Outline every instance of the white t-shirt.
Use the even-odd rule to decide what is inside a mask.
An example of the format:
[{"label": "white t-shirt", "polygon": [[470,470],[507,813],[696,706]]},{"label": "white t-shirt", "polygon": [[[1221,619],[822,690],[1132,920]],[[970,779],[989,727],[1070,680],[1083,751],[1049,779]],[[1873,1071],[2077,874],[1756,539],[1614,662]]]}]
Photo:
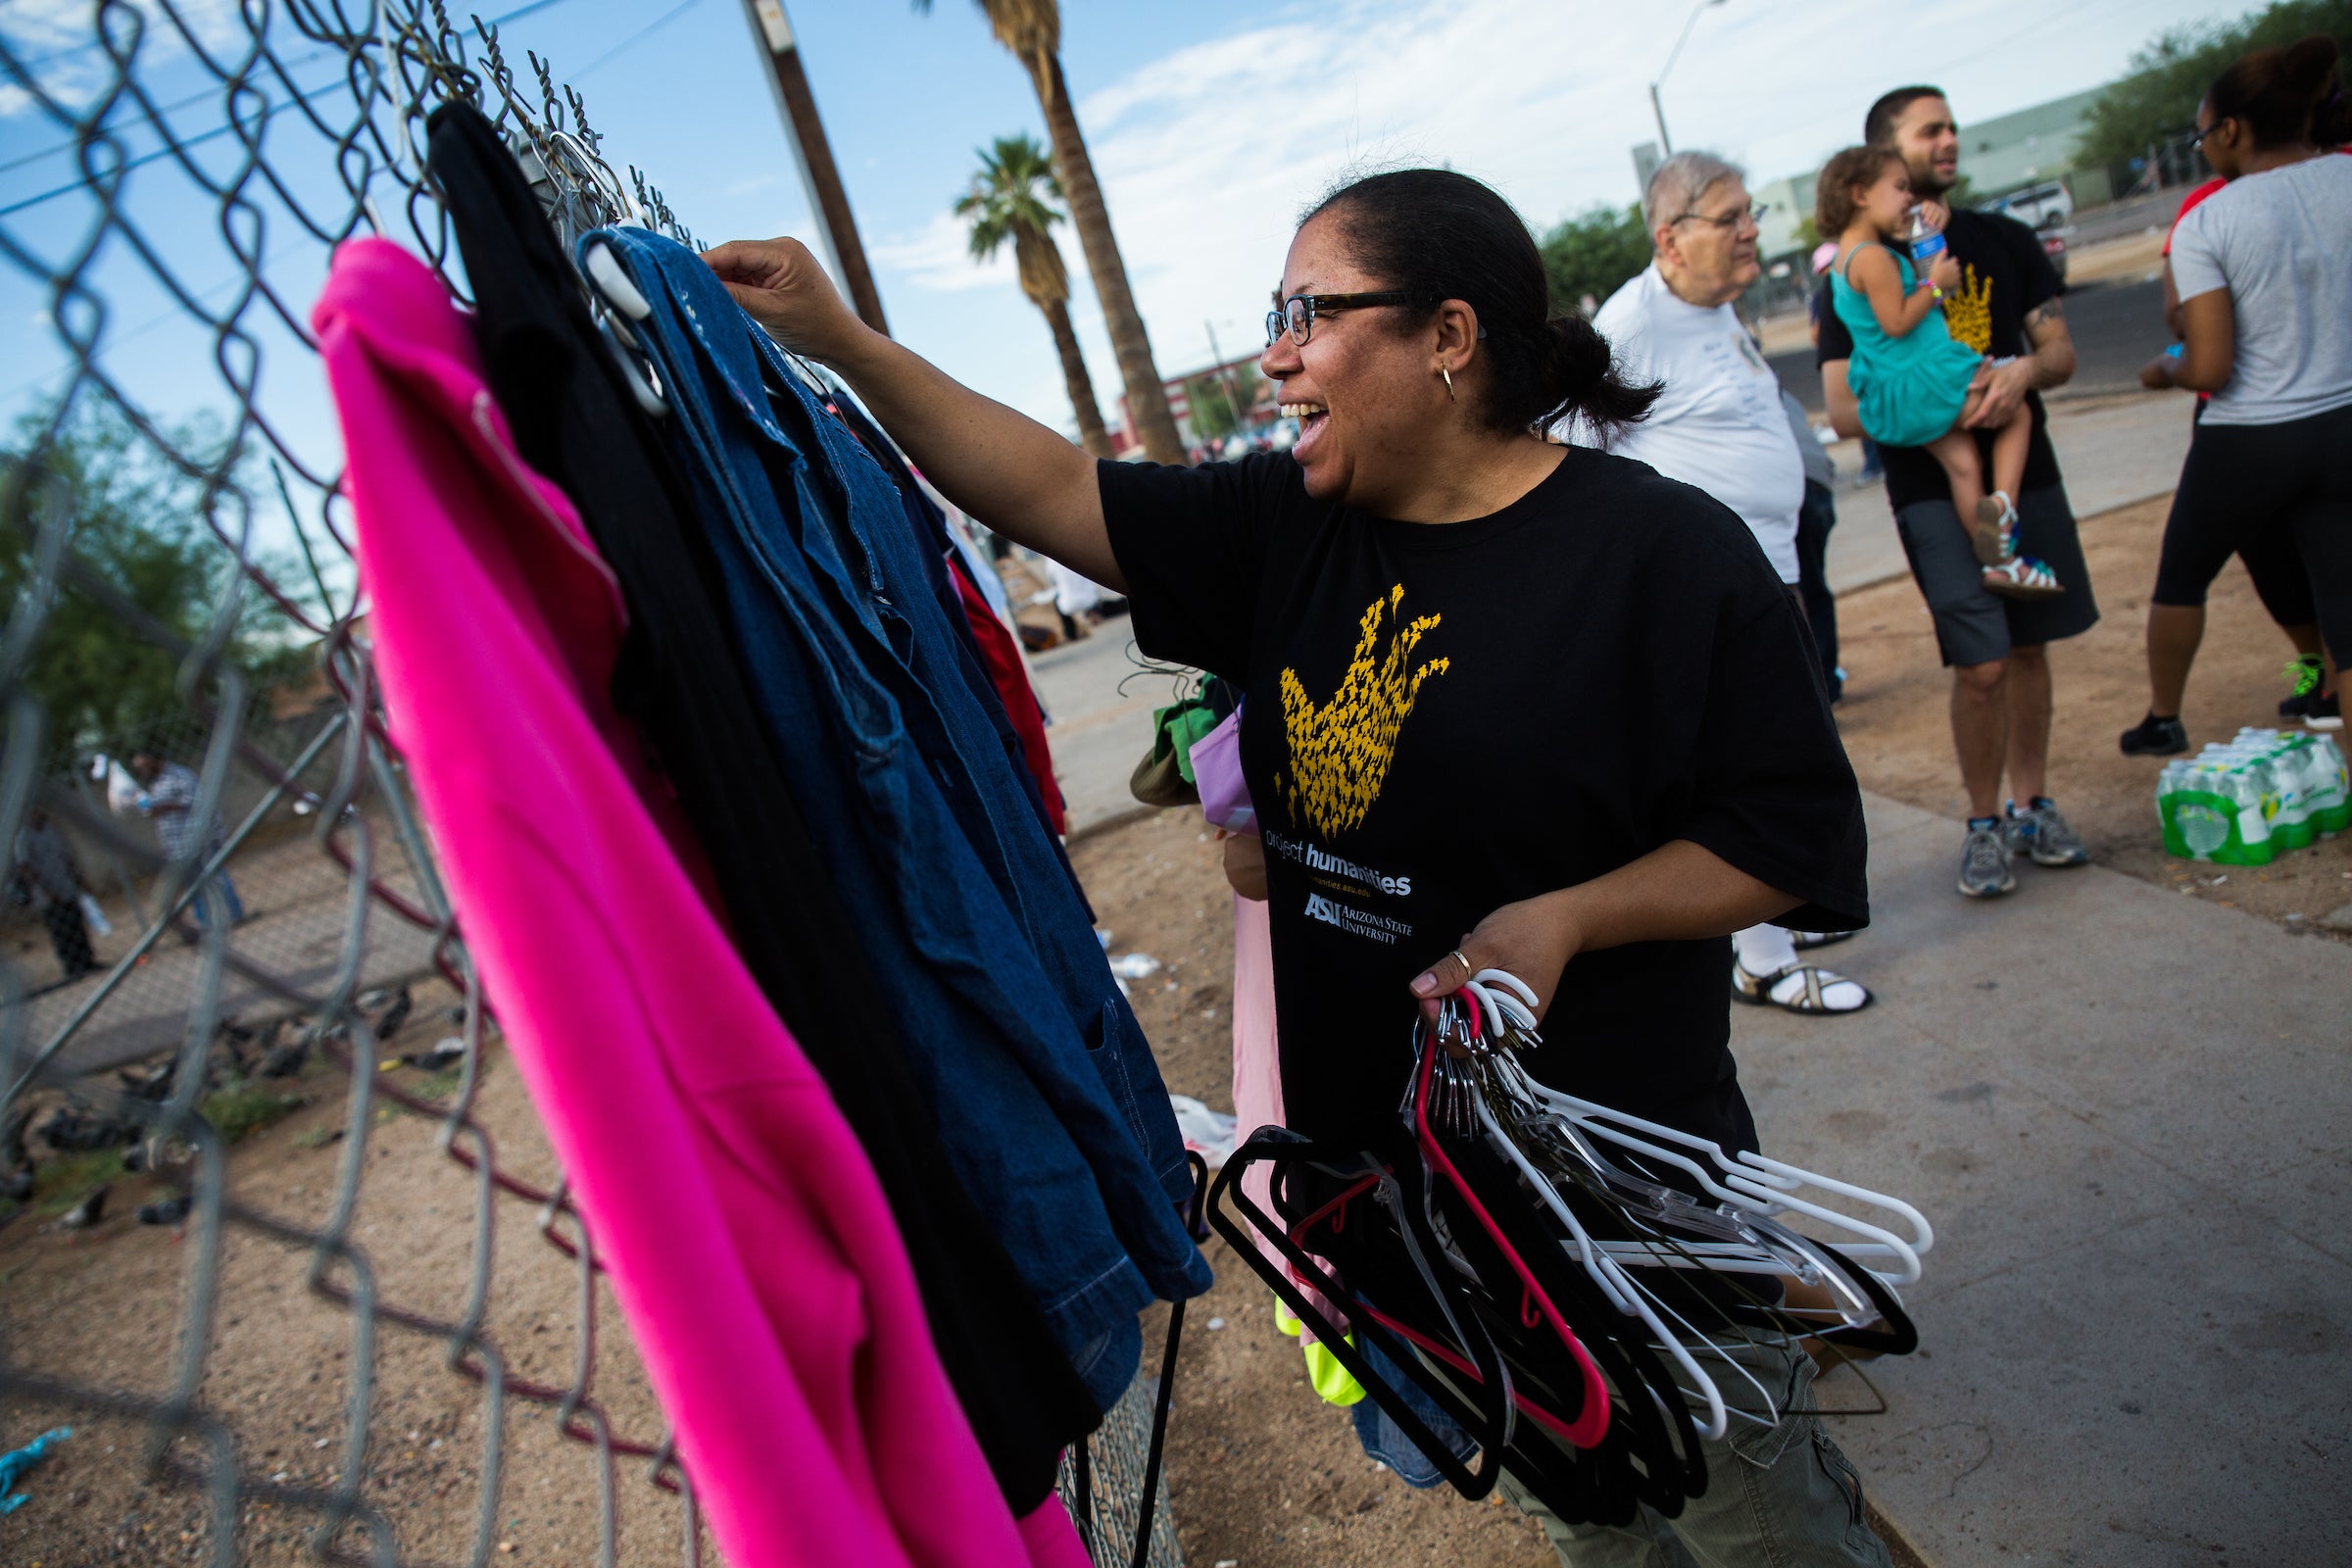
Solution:
[{"label": "white t-shirt", "polygon": [[2234,318],[2234,356],[2230,379],[2206,406],[2203,421],[2214,424],[2276,424],[2352,405],[2352,157],[2326,155],[2233,180],[2180,219],[2172,241],[2171,264],[2179,296],[2185,301],[2217,289],[2229,289]]},{"label": "white t-shirt", "polygon": [[[1663,475],[1703,489],[1742,518],[1785,583],[1800,578],[1795,540],[1805,491],[1803,463],[1780,399],[1780,383],[1729,306],[1696,307],[1673,295],[1654,264],[1611,296],[1593,318],[1593,325],[1610,344],[1620,375],[1635,382],[1661,382],[1664,390],[1646,417],[1614,443],[1611,450],[1649,465]],[[1588,446],[1601,443],[1582,424],[1557,432],[1565,439]]]}]

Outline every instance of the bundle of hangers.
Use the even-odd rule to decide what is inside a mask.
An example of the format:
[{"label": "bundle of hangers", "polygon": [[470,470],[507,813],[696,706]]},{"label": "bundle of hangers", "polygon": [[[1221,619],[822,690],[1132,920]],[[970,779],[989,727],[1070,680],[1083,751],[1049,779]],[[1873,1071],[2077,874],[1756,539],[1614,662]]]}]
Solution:
[{"label": "bundle of hangers", "polygon": [[[1924,1216],[1903,1201],[1613,1110],[1540,1084],[1521,1059],[1540,1049],[1532,991],[1505,971],[1486,969],[1415,1029],[1415,1062],[1395,1136],[1362,1151],[1317,1143],[1266,1128],[1233,1154],[1211,1195],[1211,1222],[1457,1491],[1483,1497],[1504,1470],[1565,1521],[1626,1525],[1643,1503],[1672,1518],[1709,1484],[1699,1439],[1722,1439],[1735,1422],[1778,1423],[1776,1400],[1723,1348],[1774,1336],[1865,1353],[1908,1354],[1919,1342],[1895,1290],[1916,1281],[1933,1234]],[[1371,1346],[1477,1446],[1475,1467],[1365,1355]],[[1247,1196],[1244,1173],[1269,1164],[1274,1214]]]},{"label": "bundle of hangers", "polygon": [[579,226],[579,202],[547,202],[540,161],[461,101],[429,117],[425,167],[464,260],[470,314],[430,268],[382,239],[345,245],[313,316],[342,422],[375,668],[469,944],[728,1559],[743,1564],[1066,1565],[1081,1545],[1054,1494],[1056,1472],[1136,1380],[1146,1304],[1173,1301],[1132,1561],[1147,1561],[1182,1301],[1211,1283],[1195,1241],[1206,1171],[1187,1155],[1158,1068],[1110,970],[1057,835],[1042,728],[1011,636],[978,590],[985,564],[848,391],[768,340],[690,247],[637,225]]}]

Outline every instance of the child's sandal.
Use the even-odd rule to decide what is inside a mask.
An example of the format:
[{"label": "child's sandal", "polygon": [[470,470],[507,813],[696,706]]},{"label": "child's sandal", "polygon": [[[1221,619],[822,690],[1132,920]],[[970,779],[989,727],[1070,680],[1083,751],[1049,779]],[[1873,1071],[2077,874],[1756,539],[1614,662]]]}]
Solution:
[{"label": "child's sandal", "polygon": [[2048,599],[2062,595],[2066,590],[2046,565],[2031,557],[2014,556],[2005,565],[1985,567],[1982,581],[1986,589],[2001,596],[2023,600]]},{"label": "child's sandal", "polygon": [[2006,566],[2015,557],[2018,515],[2011,498],[2004,492],[1996,491],[1977,501],[1971,533],[1976,555],[1982,565],[1998,568]]}]

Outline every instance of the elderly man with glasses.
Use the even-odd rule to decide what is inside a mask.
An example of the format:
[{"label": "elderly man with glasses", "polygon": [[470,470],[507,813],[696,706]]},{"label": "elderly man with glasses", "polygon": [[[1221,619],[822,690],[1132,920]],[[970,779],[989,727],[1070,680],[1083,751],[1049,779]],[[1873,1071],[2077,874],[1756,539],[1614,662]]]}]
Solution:
[{"label": "elderly man with glasses", "polygon": [[[1652,264],[1612,295],[1592,318],[1628,380],[1661,383],[1662,393],[1647,416],[1615,442],[1615,451],[1709,493],[1740,517],[1785,584],[1800,583],[1799,523],[1806,497],[1804,463],[1774,373],[1730,304],[1760,275],[1758,209],[1748,196],[1741,169],[1706,152],[1685,152],[1669,158],[1653,172],[1642,196],[1642,217],[1653,245]],[[1864,986],[1801,960],[1789,931],[1763,924],[1736,934],[1732,990],[1735,1000],[1815,1016],[1856,1011],[1872,1000]],[[1590,442],[1590,432],[1571,427],[1558,432],[1571,441]]]}]

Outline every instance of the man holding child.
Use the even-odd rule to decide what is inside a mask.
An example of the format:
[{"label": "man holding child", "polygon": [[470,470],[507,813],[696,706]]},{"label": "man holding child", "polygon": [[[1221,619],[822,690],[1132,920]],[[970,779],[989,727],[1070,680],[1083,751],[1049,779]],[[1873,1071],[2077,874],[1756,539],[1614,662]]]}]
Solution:
[{"label": "man holding child", "polygon": [[[1954,671],[1952,725],[1970,814],[1957,886],[1968,897],[1994,897],[2013,890],[2012,857],[2023,852],[2043,867],[2085,864],[2088,851],[2050,798],[2046,773],[2053,692],[2046,644],[2081,634],[2099,616],[2038,393],[2069,380],[2076,367],[2056,274],[2033,230],[2012,219],[1944,206],[1958,178],[1959,136],[1950,107],[1939,88],[1912,85],[1883,95],[1866,116],[1865,140],[1899,153],[1930,224],[1937,221],[1960,277],[1939,302],[1948,334],[1993,361],[1964,424],[1983,435],[1984,471],[1991,471],[1989,437],[2025,405],[2033,432],[2016,506],[2015,551],[2045,565],[2063,591],[2031,598],[2004,596],[1989,589],[1968,526],[1956,512],[1945,468],[1925,447],[1882,447],[1888,499],[1916,580],[1934,616],[1942,662]],[[1824,307],[1818,350],[1828,413],[1841,435],[1863,434],[1848,377],[1854,342],[1843,322]]]}]

